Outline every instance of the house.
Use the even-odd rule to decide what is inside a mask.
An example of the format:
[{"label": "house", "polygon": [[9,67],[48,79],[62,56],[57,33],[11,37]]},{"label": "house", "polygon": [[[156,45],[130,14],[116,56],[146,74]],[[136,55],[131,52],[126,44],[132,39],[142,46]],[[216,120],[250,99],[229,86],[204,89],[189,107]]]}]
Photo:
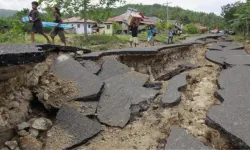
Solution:
[{"label": "house", "polygon": [[[124,22],[125,14],[126,13],[122,14],[118,16],[111,18],[109,18],[105,24],[107,26],[105,32],[106,30],[105,34],[110,32],[110,28],[108,27],[112,26],[112,23],[116,22],[122,26],[122,30],[117,32],[122,33],[128,33],[128,27]],[[160,21],[162,20],[156,17],[149,17],[143,16],[143,21],[141,21],[139,27],[139,31],[143,31],[144,30],[146,26],[153,24],[154,24],[158,21]],[[112,27],[111,28],[112,30]]]},{"label": "house", "polygon": [[113,22],[105,22],[104,24],[104,28],[103,31],[104,29],[103,34],[105,34],[112,35],[113,33],[113,24],[112,26]]},{"label": "house", "polygon": [[105,25],[103,24],[97,24],[92,27],[93,31],[93,33],[98,34],[104,34]]},{"label": "house", "polygon": [[[66,24],[71,24],[73,27],[73,29],[66,30],[70,33],[77,34],[84,34],[84,24],[85,26],[84,21],[86,20],[79,18],[81,17],[73,17],[71,18],[70,18],[63,20],[63,23]],[[87,32],[88,34],[92,34],[93,33],[93,29],[92,27],[96,25],[96,22],[92,20],[89,20],[88,18],[87,23]]]},{"label": "house", "polygon": [[[122,14],[118,16],[112,17],[114,18],[109,18],[105,23],[106,28],[105,29],[105,34],[107,34],[111,32],[110,30],[112,29],[112,23],[116,22],[117,23],[121,25],[122,26],[122,30],[117,32],[123,33],[127,33],[128,28],[126,24],[123,22],[125,17],[125,13],[123,14]],[[112,32],[113,34],[113,29]]]}]

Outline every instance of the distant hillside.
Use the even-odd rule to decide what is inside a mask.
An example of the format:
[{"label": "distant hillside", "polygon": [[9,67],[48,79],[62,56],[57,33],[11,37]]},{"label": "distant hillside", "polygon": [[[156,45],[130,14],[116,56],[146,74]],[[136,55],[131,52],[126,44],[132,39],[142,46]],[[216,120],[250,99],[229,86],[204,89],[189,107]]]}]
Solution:
[{"label": "distant hillside", "polygon": [[17,11],[13,10],[0,9],[0,17],[9,17],[14,15],[14,13],[15,15]]}]

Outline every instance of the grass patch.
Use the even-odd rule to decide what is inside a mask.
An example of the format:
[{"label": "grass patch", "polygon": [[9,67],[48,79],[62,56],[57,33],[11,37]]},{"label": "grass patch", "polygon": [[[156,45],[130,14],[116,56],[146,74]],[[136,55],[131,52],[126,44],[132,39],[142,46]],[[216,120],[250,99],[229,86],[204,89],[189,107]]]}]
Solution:
[{"label": "grass patch", "polygon": [[235,41],[239,43],[244,43],[245,40],[243,36],[241,35],[229,35],[229,37],[233,39]]},{"label": "grass patch", "polygon": [[113,35],[115,36],[109,35],[89,35],[87,40],[83,37],[85,36],[76,36],[71,38],[73,44],[79,46],[84,46],[84,47],[97,45],[108,44],[114,44],[125,43],[129,40],[127,40],[127,37],[123,36],[119,36]]}]

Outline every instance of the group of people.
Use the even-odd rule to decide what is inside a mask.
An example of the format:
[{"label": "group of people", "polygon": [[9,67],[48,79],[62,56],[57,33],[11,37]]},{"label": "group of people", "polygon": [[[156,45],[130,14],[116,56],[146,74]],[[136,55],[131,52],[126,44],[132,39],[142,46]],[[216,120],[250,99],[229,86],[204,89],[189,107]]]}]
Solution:
[{"label": "group of people", "polygon": [[[52,43],[51,42],[49,38],[44,32],[41,18],[38,10],[38,6],[39,6],[38,2],[35,1],[31,3],[32,5],[32,9],[29,14],[29,17],[31,17],[30,23],[33,23],[31,31],[31,40],[33,44],[35,42],[35,38],[34,34],[37,33],[43,35],[45,39],[46,39],[48,43]],[[50,36],[52,40],[53,43],[55,43],[54,40],[58,34],[63,44],[66,45],[66,40],[64,32],[64,29],[59,27],[59,26],[62,22],[61,16],[59,8],[55,7],[52,8],[52,9],[54,17],[54,22],[59,24],[50,32]]]},{"label": "group of people", "polygon": [[[130,46],[132,47],[134,44],[135,48],[138,44],[138,25],[135,24],[137,23],[133,23],[130,27],[129,25],[129,30],[131,31]],[[154,46],[154,38],[157,34],[156,30],[154,25],[149,25],[148,28],[147,33],[148,37],[146,45],[146,47],[149,45]],[[172,30],[172,28],[169,28],[167,32],[167,38],[168,44],[174,43],[173,42],[174,35],[178,35],[181,34],[181,31],[177,30],[179,31]]]},{"label": "group of people", "polygon": [[[138,38],[138,25],[135,23],[134,23],[130,26],[129,27],[130,32],[131,31],[130,44],[131,48],[134,44],[135,48],[139,43]],[[154,38],[156,35],[156,30],[154,26],[152,25],[151,24],[148,28],[147,34],[148,32],[148,37],[146,47],[149,45],[154,46]]]}]

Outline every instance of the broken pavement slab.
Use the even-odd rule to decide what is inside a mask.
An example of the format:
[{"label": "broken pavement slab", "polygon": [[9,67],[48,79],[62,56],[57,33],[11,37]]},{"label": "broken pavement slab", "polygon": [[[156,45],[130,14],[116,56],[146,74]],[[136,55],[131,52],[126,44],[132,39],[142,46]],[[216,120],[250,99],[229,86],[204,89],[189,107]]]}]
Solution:
[{"label": "broken pavement slab", "polygon": [[100,72],[101,68],[98,64],[97,66],[97,63],[93,61],[83,60],[79,62],[81,63],[80,64],[87,69],[92,73],[94,74],[98,74]]},{"label": "broken pavement slab", "polygon": [[169,80],[168,83],[167,90],[163,93],[162,98],[162,102],[166,107],[170,106],[174,106],[178,104],[180,102],[181,98],[180,88],[184,87],[188,84],[187,83],[186,79],[188,74],[187,73],[183,73],[181,74],[176,76]]},{"label": "broken pavement slab", "polygon": [[46,57],[46,53],[42,51],[40,51],[41,49],[34,44],[0,44],[0,66],[9,66],[25,64],[37,63],[45,61]]},{"label": "broken pavement slab", "polygon": [[129,67],[124,64],[120,63],[120,62],[113,58],[107,58],[109,59],[105,59],[103,65],[102,63],[102,68],[99,74],[98,75],[101,79],[105,80],[111,77],[121,74],[126,73],[131,71],[131,69]]},{"label": "broken pavement slab", "polygon": [[99,95],[102,89],[103,85],[103,81],[97,76],[93,74],[88,70],[82,66],[79,62],[75,61],[74,59],[67,55],[60,55],[54,62],[51,67],[51,71],[57,75],[59,77],[63,79],[68,80],[75,82],[78,87],[78,95],[74,98],[72,99],[79,100],[96,100],[96,99]]},{"label": "broken pavement slab", "polygon": [[97,115],[100,122],[104,123],[110,126],[124,127],[126,125],[130,118],[131,110],[130,111],[131,105],[139,105],[143,103],[144,102],[150,102],[155,96],[158,92],[158,91],[151,89],[149,89],[142,87],[147,81],[149,78],[149,76],[135,72],[130,72],[124,74],[118,75],[110,78],[105,81],[105,85],[104,90],[100,98],[98,110],[97,108]]},{"label": "broken pavement slab", "polygon": [[221,89],[219,90],[220,98],[222,98],[223,104],[212,107],[208,112],[207,115],[209,119],[206,122],[207,125],[217,129],[223,132],[229,139],[234,148],[241,149],[250,149],[250,132],[249,128],[250,124],[250,115],[249,117],[250,109],[250,103],[249,99],[250,95],[250,80],[249,76],[250,72],[250,66],[238,65],[226,70],[223,70],[219,76],[218,83]]},{"label": "broken pavement slab", "polygon": [[55,51],[64,52],[75,52],[75,53],[79,51],[82,51],[84,54],[91,53],[91,50],[86,49],[72,46],[63,46],[59,45],[43,44],[38,44],[36,45],[42,49],[40,50],[47,51],[53,51],[57,52]]},{"label": "broken pavement slab", "polygon": [[229,45],[223,48],[223,50],[243,50],[244,48],[244,46],[243,45],[239,45],[233,44],[235,45]]},{"label": "broken pavement slab", "polygon": [[66,105],[73,108],[82,114],[88,116],[94,116],[96,113],[97,108],[98,104],[98,101],[74,101],[72,102],[66,104]]},{"label": "broken pavement slab", "polygon": [[178,66],[179,67],[172,70],[170,70],[163,75],[162,75],[154,80],[159,81],[165,81],[169,80],[173,77],[182,73],[182,72],[186,72],[184,71],[195,69],[200,67],[192,64],[182,64]]},{"label": "broken pavement slab", "polygon": [[231,55],[233,56],[228,56],[225,61],[226,64],[231,65],[250,65],[250,56],[248,55]]},{"label": "broken pavement slab", "polygon": [[243,50],[230,50],[228,51],[207,51],[206,53],[206,57],[205,55],[206,59],[207,59],[212,62],[220,65],[224,65],[225,62],[228,57],[231,57],[235,55],[247,55],[247,53]]},{"label": "broken pavement slab", "polygon": [[148,88],[152,88],[156,90],[160,90],[162,88],[163,84],[162,82],[158,81],[151,81],[153,82],[148,82],[144,84],[144,87]]},{"label": "broken pavement slab", "polygon": [[215,44],[213,45],[208,47],[207,49],[212,50],[218,50],[222,51],[223,49],[223,47],[219,45]]},{"label": "broken pavement slab", "polygon": [[98,52],[94,52],[87,54],[82,55],[84,56],[79,56],[75,58],[78,60],[83,60],[81,59],[88,60],[98,60],[100,57],[114,55],[155,55],[160,51],[168,49],[177,48],[179,47],[190,46],[195,43],[186,42],[188,43],[171,44],[167,45],[155,46],[150,47],[136,48],[128,48],[124,49],[110,50]]},{"label": "broken pavement slab", "polygon": [[45,150],[66,149],[73,147],[79,144],[83,144],[96,135],[100,132],[101,128],[101,124],[96,120],[94,120],[90,119],[84,115],[73,108],[65,106],[64,107],[60,109],[56,117],[56,121],[51,130],[49,130],[47,134],[48,138],[47,137],[46,143]]},{"label": "broken pavement slab", "polygon": [[221,46],[224,48],[225,47],[232,46],[236,45],[234,43],[225,41],[219,41],[215,44]]},{"label": "broken pavement slab", "polygon": [[167,145],[165,146],[165,150],[207,150],[211,149],[212,150],[212,148],[203,144],[203,143],[188,133],[187,132],[186,130],[178,127],[171,127],[171,132],[169,138],[167,140]]}]

